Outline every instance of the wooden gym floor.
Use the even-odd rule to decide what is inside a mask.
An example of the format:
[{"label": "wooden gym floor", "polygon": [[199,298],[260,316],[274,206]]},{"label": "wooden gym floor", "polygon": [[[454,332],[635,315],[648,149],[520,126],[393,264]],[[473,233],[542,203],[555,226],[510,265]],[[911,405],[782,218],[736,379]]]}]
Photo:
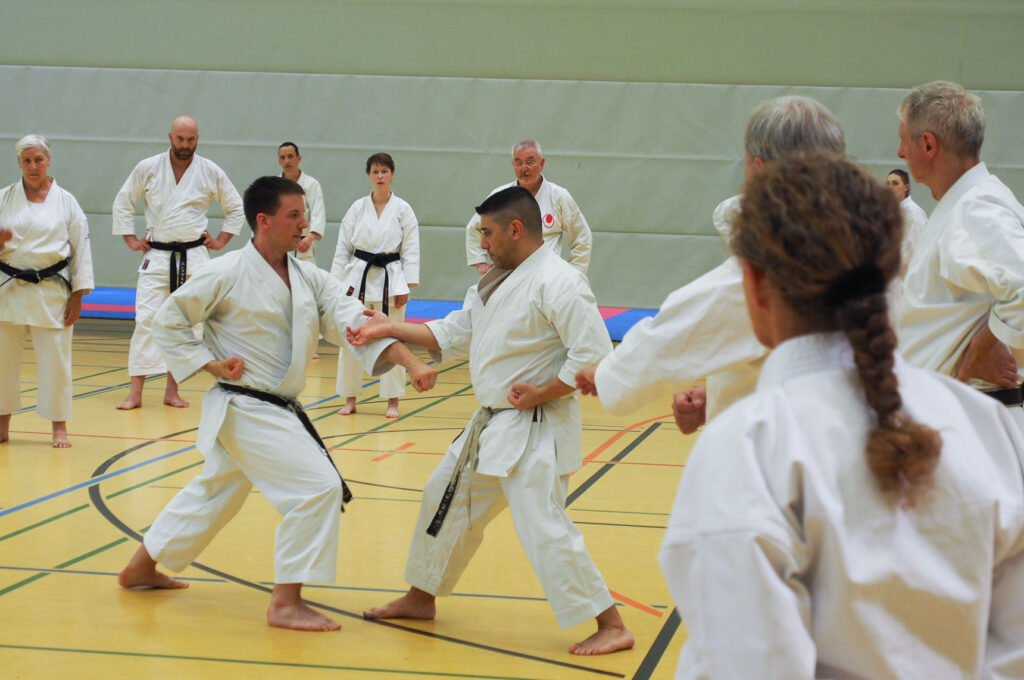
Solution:
[{"label": "wooden gym floor", "polygon": [[124,591],[114,579],[159,511],[199,470],[203,459],[194,446],[202,395],[211,383],[206,373],[181,386],[192,407],[178,410],[161,405],[163,376],[149,379],[143,409],[119,413],[113,406],[127,393],[127,349],[132,323],[112,320],[83,320],[76,327],[74,346],[74,417],[69,423],[72,449],[51,449],[49,424],[34,413],[35,359],[28,344],[22,357],[22,410],[12,417],[10,441],[0,447],[0,678],[329,678],[458,678],[501,679],[672,678],[684,634],[657,565],[657,554],[682,468],[694,440],[675,429],[667,404],[619,419],[605,412],[596,399],[583,398],[585,467],[572,477],[568,507],[638,643],[633,650],[600,657],[575,657],[566,648],[592,632],[593,622],[561,632],[518,543],[507,512],[495,522],[452,598],[438,600],[438,618],[431,622],[365,622],[359,613],[407,590],[401,575],[423,483],[476,407],[465,362],[440,366],[437,388],[420,396],[411,390],[401,404],[402,418],[386,421],[375,383],[367,383],[356,416],[338,417],[339,398],[334,394],[337,348],[323,343],[321,360],[311,363],[303,402],[357,497],[342,517],[338,583],[306,586],[306,600],[343,623],[340,633],[306,633],[269,628],[264,621],[273,575],[273,535],[280,516],[256,493],[194,564],[180,574],[192,587],[177,591]]}]

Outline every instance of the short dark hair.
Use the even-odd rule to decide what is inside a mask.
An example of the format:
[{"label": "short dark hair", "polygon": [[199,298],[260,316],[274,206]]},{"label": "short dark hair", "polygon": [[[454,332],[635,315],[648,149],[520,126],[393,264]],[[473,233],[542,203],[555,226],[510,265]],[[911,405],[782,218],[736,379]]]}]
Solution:
[{"label": "short dark hair", "polygon": [[502,228],[506,228],[513,219],[520,219],[528,233],[538,238],[543,238],[539,205],[531,192],[519,186],[512,186],[492,194],[481,204],[475,208],[476,214],[491,216]]},{"label": "short dark hair", "polygon": [[255,234],[258,213],[262,213],[270,215],[275,214],[280,206],[280,196],[285,195],[304,195],[304,190],[298,183],[280,176],[264,176],[255,180],[246,190],[243,197],[244,211],[249,226]]},{"label": "short dark hair", "polygon": [[909,174],[905,170],[899,169],[890,170],[888,174],[896,174],[902,179],[905,184],[910,184],[910,179]]},{"label": "short dark hair", "polygon": [[909,196],[910,192],[910,179],[909,175],[905,170],[899,169],[894,169],[889,172],[887,176],[890,175],[895,174],[901,178],[902,182],[906,185],[905,198]]},{"label": "short dark hair", "polygon": [[295,154],[300,157],[299,149],[295,143],[290,141],[287,141],[279,145],[279,151],[286,146],[292,146],[295,150]]},{"label": "short dark hair", "polygon": [[365,173],[370,174],[371,169],[374,164],[386,166],[394,173],[395,169],[395,162],[391,155],[383,152],[379,152],[373,154],[366,159]]}]

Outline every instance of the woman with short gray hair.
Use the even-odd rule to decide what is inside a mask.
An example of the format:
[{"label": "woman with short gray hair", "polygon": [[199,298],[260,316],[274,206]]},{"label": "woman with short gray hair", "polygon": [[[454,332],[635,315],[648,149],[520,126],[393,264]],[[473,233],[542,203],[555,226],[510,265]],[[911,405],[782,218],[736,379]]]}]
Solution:
[{"label": "woman with short gray hair", "polygon": [[0,191],[0,356],[5,357],[0,363],[0,443],[9,440],[11,414],[20,409],[20,357],[25,338],[31,337],[38,368],[37,414],[52,422],[52,445],[56,448],[70,447],[65,423],[71,417],[71,350],[72,326],[80,316],[83,298],[94,286],[87,220],[76,199],[49,175],[50,147],[44,136],[26,135],[14,145],[22,175],[21,180]]}]

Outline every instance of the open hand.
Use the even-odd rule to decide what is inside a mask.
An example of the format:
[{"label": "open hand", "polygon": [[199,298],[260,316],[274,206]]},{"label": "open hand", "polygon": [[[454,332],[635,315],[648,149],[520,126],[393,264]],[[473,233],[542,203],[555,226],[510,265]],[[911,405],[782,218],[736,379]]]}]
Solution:
[{"label": "open hand", "polygon": [[134,235],[125,235],[124,238],[127,245],[132,251],[147,252],[151,249],[148,239],[139,239]]},{"label": "open hand", "polygon": [[975,335],[964,352],[957,374],[957,379],[964,382],[976,378],[1007,388],[1015,387],[1018,383],[1018,374],[1016,362],[1008,347],[994,336],[986,323]]},{"label": "open hand", "polygon": [[356,329],[346,326],[346,338],[351,345],[356,346],[361,346],[366,344],[373,339],[388,336],[391,329],[390,320],[382,312],[369,310],[364,310],[363,315],[370,318]]}]

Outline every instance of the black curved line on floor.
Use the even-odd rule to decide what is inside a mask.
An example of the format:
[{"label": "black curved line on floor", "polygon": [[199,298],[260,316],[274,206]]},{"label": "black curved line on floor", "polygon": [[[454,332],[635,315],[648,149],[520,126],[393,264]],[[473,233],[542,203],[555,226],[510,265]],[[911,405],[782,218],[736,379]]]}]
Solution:
[{"label": "black curved line on floor", "polygon": [[[583,666],[536,656],[408,627],[391,621],[364,619],[362,615],[304,598],[304,602],[319,609],[366,622],[434,639],[466,646],[481,650],[609,677],[624,678],[624,674],[590,668]],[[109,522],[127,536],[141,542],[142,536],[128,526],[110,510],[102,496],[99,481],[89,487],[90,500],[98,512]],[[270,594],[273,589],[229,574],[194,561],[190,566],[243,586]],[[92,477],[102,476],[114,463],[130,453],[152,443],[147,442],[121,452],[101,464],[94,472]],[[191,428],[175,434],[181,434],[197,428]]]}]

